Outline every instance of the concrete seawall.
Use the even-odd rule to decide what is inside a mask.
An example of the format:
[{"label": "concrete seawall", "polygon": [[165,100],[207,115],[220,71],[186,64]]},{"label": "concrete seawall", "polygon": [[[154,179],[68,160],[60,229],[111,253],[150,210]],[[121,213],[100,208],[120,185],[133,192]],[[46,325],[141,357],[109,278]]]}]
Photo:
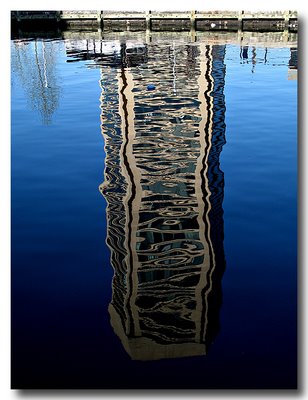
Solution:
[{"label": "concrete seawall", "polygon": [[298,26],[297,11],[271,11],[263,12],[239,11],[171,11],[166,12],[158,11],[133,11],[129,12],[101,11],[93,10],[91,11],[11,11],[11,17],[12,29],[21,27],[46,26],[53,26],[63,29],[86,29],[97,28],[107,31],[124,31],[128,30],[135,31],[145,30],[152,31],[188,31],[192,30],[199,31],[224,30],[261,31],[286,31],[297,32]]}]

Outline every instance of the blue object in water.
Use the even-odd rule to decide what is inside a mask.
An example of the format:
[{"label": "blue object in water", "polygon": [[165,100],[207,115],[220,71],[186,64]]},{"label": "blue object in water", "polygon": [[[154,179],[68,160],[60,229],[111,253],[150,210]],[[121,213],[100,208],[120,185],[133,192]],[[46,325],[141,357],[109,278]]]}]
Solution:
[{"label": "blue object in water", "polygon": [[155,85],[151,84],[150,83],[147,87],[147,90],[154,90],[156,88]]}]

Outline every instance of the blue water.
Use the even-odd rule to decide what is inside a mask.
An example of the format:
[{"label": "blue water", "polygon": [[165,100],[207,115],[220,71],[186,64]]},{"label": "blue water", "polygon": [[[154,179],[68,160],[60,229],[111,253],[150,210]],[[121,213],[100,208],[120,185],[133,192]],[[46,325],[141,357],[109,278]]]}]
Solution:
[{"label": "blue water", "polygon": [[[297,81],[289,78],[296,73],[297,44],[268,42],[247,48],[221,42],[211,45],[203,37],[192,44],[180,34],[148,43],[143,39],[126,41],[109,40],[12,40],[12,82],[11,86],[12,152],[12,387],[25,389],[184,388],[222,389],[294,389],[297,385]],[[209,276],[213,277],[207,308],[208,326],[202,318],[194,325],[199,293],[193,276],[207,277],[199,299],[206,297]],[[198,355],[192,350],[199,321],[203,327],[204,339],[198,342]],[[144,265],[139,271],[136,299],[132,275],[137,263]],[[141,332],[127,326],[129,320],[136,322],[134,314],[137,305]],[[147,228],[134,228],[135,206]],[[122,335],[110,316],[119,315],[127,335]],[[195,163],[204,150],[199,182]],[[120,303],[121,291],[125,292],[126,302]],[[205,266],[212,272],[203,274]],[[112,314],[110,303],[116,311]]]}]

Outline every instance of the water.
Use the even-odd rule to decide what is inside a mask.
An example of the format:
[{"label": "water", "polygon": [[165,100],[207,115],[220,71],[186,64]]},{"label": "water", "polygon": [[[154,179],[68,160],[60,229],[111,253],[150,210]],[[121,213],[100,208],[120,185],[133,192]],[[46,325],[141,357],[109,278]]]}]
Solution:
[{"label": "water", "polygon": [[76,33],[72,39],[12,39],[12,388],[155,388],[266,389],[295,388],[297,380],[297,268],[296,264],[297,168],[297,41],[278,42],[259,33],[250,44],[226,39],[215,40],[201,35],[195,43],[181,33],[154,37],[151,41],[142,34],[87,39]]}]

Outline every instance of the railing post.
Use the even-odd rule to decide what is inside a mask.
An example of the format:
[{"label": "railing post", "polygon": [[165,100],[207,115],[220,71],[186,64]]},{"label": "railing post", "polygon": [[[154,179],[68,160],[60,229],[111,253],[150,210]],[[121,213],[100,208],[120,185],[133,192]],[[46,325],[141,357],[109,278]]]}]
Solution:
[{"label": "railing post", "polygon": [[243,19],[244,11],[242,10],[243,11],[239,11],[238,16],[238,20],[239,24],[238,28],[241,32],[243,29]]},{"label": "railing post", "polygon": [[57,11],[56,14],[56,19],[58,23],[61,21],[61,11]]},{"label": "railing post", "polygon": [[285,13],[284,11],[284,30],[288,30],[289,26],[290,11],[286,11]]},{"label": "railing post", "polygon": [[146,30],[149,31],[151,30],[151,11],[147,11],[146,14]]},{"label": "railing post", "polygon": [[191,41],[194,42],[196,41],[196,20],[195,15],[196,17],[196,12],[194,9],[192,12],[191,10],[190,19],[191,26],[190,29],[191,37]]},{"label": "railing post", "polygon": [[152,39],[151,34],[151,27],[152,29],[151,22],[151,11],[147,11],[146,14],[145,19],[146,17],[146,43],[148,44],[150,43]]},{"label": "railing post", "polygon": [[97,22],[99,26],[100,28],[101,26],[101,11],[97,11]]},{"label": "railing post", "polygon": [[191,12],[190,20],[191,22],[191,30],[195,30],[196,28],[196,21],[195,17],[196,11],[194,10],[192,11]]}]

